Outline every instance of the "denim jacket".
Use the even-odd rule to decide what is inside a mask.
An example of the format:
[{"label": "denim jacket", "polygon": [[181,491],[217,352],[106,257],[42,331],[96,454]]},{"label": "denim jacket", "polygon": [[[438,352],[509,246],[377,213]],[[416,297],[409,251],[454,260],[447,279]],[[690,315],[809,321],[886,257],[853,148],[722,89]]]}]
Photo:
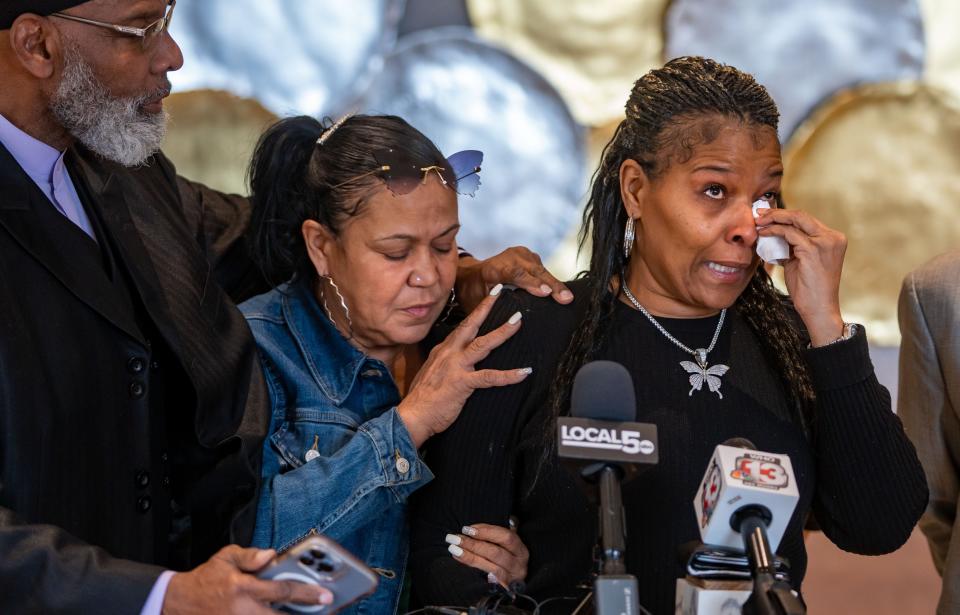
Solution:
[{"label": "denim jacket", "polygon": [[333,538],[380,574],[380,582],[376,593],[344,612],[351,613],[395,613],[402,586],[408,550],[407,497],[434,477],[417,451],[396,409],[401,397],[387,366],[352,347],[332,324],[305,283],[281,286],[240,305],[257,341],[272,403],[270,434],[264,445],[262,488],[253,545],[282,550],[313,531]]}]

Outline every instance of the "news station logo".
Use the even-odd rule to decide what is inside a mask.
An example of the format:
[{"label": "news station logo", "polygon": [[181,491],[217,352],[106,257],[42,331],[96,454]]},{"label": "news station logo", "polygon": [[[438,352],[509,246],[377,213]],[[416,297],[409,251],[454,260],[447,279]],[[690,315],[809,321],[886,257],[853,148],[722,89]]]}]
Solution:
[{"label": "news station logo", "polygon": [[788,474],[779,458],[755,453],[745,453],[736,459],[735,468],[731,473],[731,477],[742,481],[747,485],[776,490],[782,489],[788,486],[789,482]]},{"label": "news station logo", "polygon": [[702,528],[707,526],[717,505],[722,485],[722,472],[720,467],[714,458],[711,464],[707,477],[704,482],[701,499],[701,509],[702,511],[701,524]]},{"label": "news station logo", "polygon": [[561,425],[561,445],[607,450],[617,450],[630,455],[640,454],[649,455],[653,453],[655,449],[654,443],[648,439],[643,439],[639,431],[576,425]]}]

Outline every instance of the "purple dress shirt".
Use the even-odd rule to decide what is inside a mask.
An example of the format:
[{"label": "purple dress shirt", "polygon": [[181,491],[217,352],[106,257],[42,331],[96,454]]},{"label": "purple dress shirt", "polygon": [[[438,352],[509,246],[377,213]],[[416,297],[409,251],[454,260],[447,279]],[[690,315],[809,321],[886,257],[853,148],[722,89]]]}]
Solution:
[{"label": "purple dress shirt", "polygon": [[0,114],[0,141],[21,167],[60,212],[95,241],[97,241],[89,219],[81,203],[64,163],[65,152],[61,152],[27,134],[8,121],[4,116]]}]

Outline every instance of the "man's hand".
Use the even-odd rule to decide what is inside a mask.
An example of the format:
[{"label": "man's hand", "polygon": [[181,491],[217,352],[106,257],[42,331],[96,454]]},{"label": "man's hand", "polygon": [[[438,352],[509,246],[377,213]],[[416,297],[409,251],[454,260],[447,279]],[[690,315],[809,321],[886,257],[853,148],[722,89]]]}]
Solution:
[{"label": "man's hand", "polygon": [[516,286],[536,296],[544,297],[551,295],[558,303],[567,304],[573,300],[573,295],[569,289],[545,268],[539,256],[525,247],[511,247],[497,255],[481,261],[471,256],[462,256],[459,261],[456,283],[457,300],[467,313],[472,311],[497,283]]},{"label": "man's hand", "polygon": [[232,545],[223,548],[208,561],[189,572],[175,574],[171,579],[165,595],[162,611],[162,615],[243,614],[268,614],[276,612],[269,607],[271,603],[294,603],[306,605],[331,604],[334,597],[329,590],[309,584],[285,581],[267,581],[259,579],[252,574],[266,566],[276,554],[273,550],[245,549]]}]

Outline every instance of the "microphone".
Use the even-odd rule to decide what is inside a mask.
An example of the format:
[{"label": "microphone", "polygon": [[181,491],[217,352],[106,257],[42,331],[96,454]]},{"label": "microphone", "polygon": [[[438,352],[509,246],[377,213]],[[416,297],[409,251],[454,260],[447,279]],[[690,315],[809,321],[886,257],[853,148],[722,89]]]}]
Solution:
[{"label": "microphone", "polygon": [[743,606],[743,614],[789,615],[806,613],[805,605],[786,582],[777,580],[774,553],[779,545],[800,496],[789,456],[758,451],[751,441],[741,438],[733,438],[716,447],[694,501],[694,506],[702,541],[707,545],[747,552],[754,589]]},{"label": "microphone", "polygon": [[740,550],[744,548],[741,532],[742,523],[749,517],[762,520],[766,529],[771,550],[776,551],[799,499],[799,494],[789,456],[756,451],[753,443],[743,438],[733,438],[716,447],[694,500],[694,505],[703,544]]},{"label": "microphone", "polygon": [[614,466],[623,474],[633,477],[632,464],[658,464],[657,431],[656,425],[633,422],[636,415],[636,403],[632,378],[625,367],[616,362],[599,360],[587,363],[576,373],[571,396],[571,416],[558,417],[558,454],[561,458],[588,462],[579,473],[585,478],[593,480],[604,465]]},{"label": "microphone", "polygon": [[618,615],[624,613],[639,613],[638,583],[635,577],[626,573],[624,561],[625,547],[625,533],[621,486],[624,475],[636,473],[635,464],[654,464],[658,462],[657,432],[655,425],[635,423],[636,403],[632,379],[625,366],[609,361],[593,361],[582,366],[575,376],[571,397],[571,417],[558,417],[558,457],[587,464],[580,468],[579,475],[591,482],[598,482],[602,571],[594,583],[595,612],[599,615]]}]

